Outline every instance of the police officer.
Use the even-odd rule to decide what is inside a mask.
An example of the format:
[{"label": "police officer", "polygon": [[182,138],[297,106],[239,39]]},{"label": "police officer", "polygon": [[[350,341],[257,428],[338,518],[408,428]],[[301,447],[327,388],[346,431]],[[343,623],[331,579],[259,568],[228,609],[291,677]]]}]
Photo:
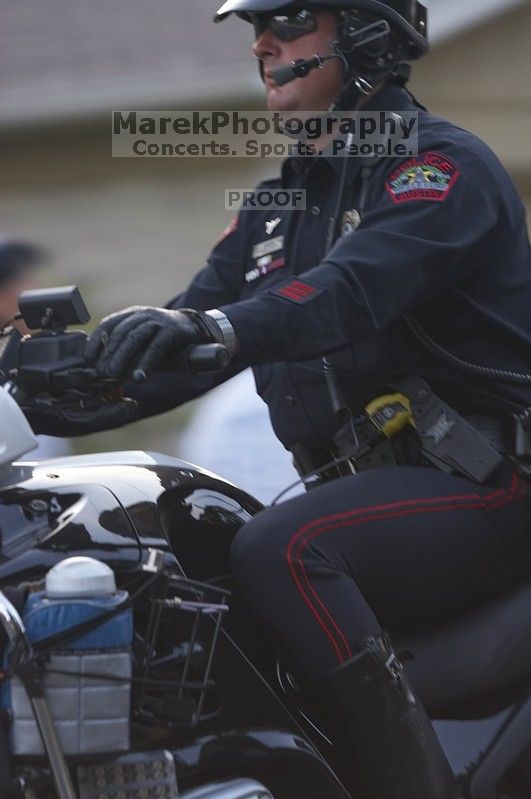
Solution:
[{"label": "police officer", "polygon": [[[503,422],[531,405],[530,379],[526,372],[531,342],[531,261],[523,206],[507,173],[487,146],[469,133],[428,113],[407,91],[408,64],[428,51],[425,8],[419,3],[369,0],[307,0],[284,5],[274,0],[227,0],[216,16],[219,21],[232,12],[255,27],[254,53],[259,61],[270,110],[300,112],[362,108],[404,120],[418,112],[418,155],[332,158],[325,140],[322,155],[288,158],[278,179],[263,186],[306,189],[306,211],[240,212],[187,290],[163,308],[132,307],[104,319],[89,341],[86,359],[107,375],[148,374],[150,379],[132,391],[137,404],[121,421],[163,411],[197,395],[249,364],[253,365],[259,393],[268,404],[276,434],[294,452],[302,472],[325,466],[334,458],[338,469],[324,468],[328,480],[302,496],[260,513],[236,535],[232,553],[236,581],[254,615],[276,638],[304,692],[321,697],[320,712],[339,759],[339,773],[352,794],[367,799],[448,799],[460,793],[422,706],[410,688],[387,633],[440,623],[531,575],[531,506],[523,478],[513,469],[514,442]],[[223,342],[233,361],[223,375],[194,377],[167,366],[193,344]],[[69,418],[27,408],[35,427],[60,434],[90,432],[112,424],[95,410]],[[478,426],[493,437],[493,446],[477,433]],[[353,466],[358,474],[337,473]]]}]

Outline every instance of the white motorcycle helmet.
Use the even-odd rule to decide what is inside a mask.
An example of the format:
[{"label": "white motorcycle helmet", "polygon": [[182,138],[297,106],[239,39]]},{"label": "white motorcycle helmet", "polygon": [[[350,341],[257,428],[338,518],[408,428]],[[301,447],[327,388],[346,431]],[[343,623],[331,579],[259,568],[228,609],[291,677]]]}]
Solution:
[{"label": "white motorcycle helmet", "polygon": [[19,406],[4,388],[0,386],[0,482],[10,472],[12,463],[38,446],[38,442],[27,420]]}]

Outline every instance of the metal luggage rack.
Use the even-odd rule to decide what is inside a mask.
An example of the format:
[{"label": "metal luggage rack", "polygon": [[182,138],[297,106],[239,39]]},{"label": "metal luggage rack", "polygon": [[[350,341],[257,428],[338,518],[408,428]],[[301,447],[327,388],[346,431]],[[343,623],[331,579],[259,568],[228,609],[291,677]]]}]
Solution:
[{"label": "metal luggage rack", "polygon": [[218,710],[215,701],[214,680],[210,677],[224,612],[228,611],[229,591],[209,584],[191,580],[183,576],[166,573],[162,595],[150,599],[150,609],[144,638],[139,673],[133,684],[133,717],[139,721],[174,726],[191,726],[216,714]]},{"label": "metal luggage rack", "polygon": [[[202,710],[209,692],[213,694],[214,682],[210,676],[223,615],[228,609],[229,591],[169,573],[158,563],[154,553],[142,570],[152,575],[131,599],[133,604],[147,590],[157,590],[158,596],[149,600],[150,607],[144,643],[144,653],[139,676],[133,676],[133,710],[139,717],[157,724],[166,723],[191,726],[213,713]],[[19,674],[27,692],[44,745],[45,755],[58,799],[79,799],[50,712],[46,698],[40,689],[42,666],[38,653],[77,636],[116,614],[123,607],[49,637],[36,645],[29,642],[20,614],[0,590],[0,627],[4,629],[13,654],[9,672]],[[93,771],[103,771],[111,780],[113,764],[123,772],[124,766],[154,766],[157,789],[166,791],[163,795],[174,797],[175,769],[169,753],[156,751],[131,753],[94,765]],[[175,620],[175,614],[179,614],[175,628],[179,628],[178,644],[169,655],[161,656],[159,641],[164,625]],[[90,758],[80,772],[81,799],[92,799],[103,794],[90,778]],[[129,793],[133,798],[145,793],[146,785],[135,784]],[[161,704],[168,707],[162,707],[162,719],[157,717]],[[166,770],[160,770],[160,763],[166,763]],[[37,777],[42,768],[36,766]],[[102,675],[93,674],[96,680]]]}]

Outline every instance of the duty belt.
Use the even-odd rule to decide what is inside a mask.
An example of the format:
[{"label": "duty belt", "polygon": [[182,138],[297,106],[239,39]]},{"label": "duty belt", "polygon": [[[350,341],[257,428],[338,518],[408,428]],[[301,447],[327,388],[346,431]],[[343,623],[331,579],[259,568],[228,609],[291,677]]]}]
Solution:
[{"label": "duty belt", "polygon": [[[462,416],[433,392],[428,384],[420,378],[411,376],[391,383],[392,393],[379,396],[365,406],[364,413],[356,416],[348,412],[334,438],[332,451],[337,463],[337,474],[347,474],[385,465],[416,464],[429,464],[446,472],[460,474],[479,483],[485,483],[501,464],[505,456],[510,456],[521,475],[529,478],[531,474],[531,419],[528,413],[502,419],[484,415]],[[310,461],[307,450],[302,459],[300,446],[294,454],[300,470],[303,459],[306,472]]]},{"label": "duty belt", "polygon": [[485,483],[503,461],[503,455],[483,436],[481,432],[434,393],[426,382],[417,377],[409,377],[397,382],[395,386],[410,402],[412,422],[419,437],[423,457],[442,470],[461,474],[479,483]]}]

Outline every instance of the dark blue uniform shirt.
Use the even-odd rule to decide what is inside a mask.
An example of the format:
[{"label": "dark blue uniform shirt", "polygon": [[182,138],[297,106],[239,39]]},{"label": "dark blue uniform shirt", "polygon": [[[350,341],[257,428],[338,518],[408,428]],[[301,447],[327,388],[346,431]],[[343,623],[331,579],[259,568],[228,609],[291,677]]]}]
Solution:
[{"label": "dark blue uniform shirt", "polygon": [[[531,389],[466,375],[431,354],[412,332],[405,317],[413,317],[439,345],[460,358],[486,366],[519,371],[529,371],[531,347],[531,259],[524,207],[508,174],[490,149],[472,134],[419,108],[407,92],[395,85],[385,88],[368,106],[378,111],[419,111],[419,149],[416,158],[381,158],[366,181],[362,179],[363,159],[350,157],[337,237],[329,252],[325,252],[329,219],[334,215],[343,158],[288,158],[278,180],[265,182],[262,187],[306,188],[306,211],[242,211],[212,252],[205,268],[194,278],[188,290],[171,301],[170,307],[221,308],[232,322],[240,344],[239,358],[224,377],[155,376],[138,394],[148,414],[161,411],[195,396],[247,365],[253,365],[258,391],[268,405],[276,434],[285,445],[325,446],[336,426],[323,375],[321,356],[327,354],[337,365],[344,391],[353,407],[360,407],[396,375],[421,374],[444,399],[462,412],[496,414],[531,405]],[[362,219],[356,230],[340,228],[344,212],[359,211]],[[363,208],[359,206],[365,184]]]}]

